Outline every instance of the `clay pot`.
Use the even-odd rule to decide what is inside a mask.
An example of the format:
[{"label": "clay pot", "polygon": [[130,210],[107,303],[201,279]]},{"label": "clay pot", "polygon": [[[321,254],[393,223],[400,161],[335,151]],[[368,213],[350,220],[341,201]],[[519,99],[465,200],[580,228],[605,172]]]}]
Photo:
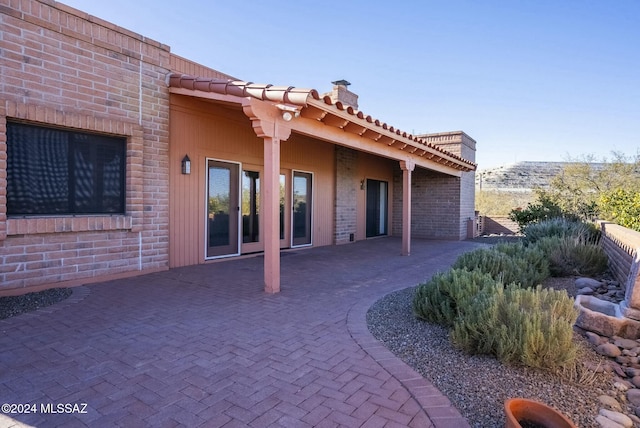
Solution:
[{"label": "clay pot", "polygon": [[522,428],[521,422],[527,421],[532,425],[537,425],[544,428],[577,428],[576,425],[560,412],[540,402],[522,398],[513,398],[505,401],[504,405],[506,417],[505,428]]}]

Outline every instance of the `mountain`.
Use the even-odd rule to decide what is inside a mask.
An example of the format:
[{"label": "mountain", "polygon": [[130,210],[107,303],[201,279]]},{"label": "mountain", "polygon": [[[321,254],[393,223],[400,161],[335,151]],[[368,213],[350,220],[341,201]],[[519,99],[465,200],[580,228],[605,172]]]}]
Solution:
[{"label": "mountain", "polygon": [[[564,167],[572,164],[568,162],[530,162],[524,161],[492,168],[478,170],[475,177],[476,183],[476,188],[480,190],[492,190],[522,192],[528,192],[536,188],[548,188],[550,182],[552,178],[563,171]],[[592,167],[599,168],[606,164],[600,163],[591,163]]]}]

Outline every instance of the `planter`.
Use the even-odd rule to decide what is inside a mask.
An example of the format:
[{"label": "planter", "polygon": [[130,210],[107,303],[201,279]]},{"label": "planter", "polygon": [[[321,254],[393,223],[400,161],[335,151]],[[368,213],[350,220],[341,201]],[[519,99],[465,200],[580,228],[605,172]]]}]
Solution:
[{"label": "planter", "polygon": [[505,401],[504,405],[506,417],[505,428],[520,428],[524,427],[549,428],[577,428],[576,425],[560,412],[540,402],[532,400],[520,398],[514,398]]}]

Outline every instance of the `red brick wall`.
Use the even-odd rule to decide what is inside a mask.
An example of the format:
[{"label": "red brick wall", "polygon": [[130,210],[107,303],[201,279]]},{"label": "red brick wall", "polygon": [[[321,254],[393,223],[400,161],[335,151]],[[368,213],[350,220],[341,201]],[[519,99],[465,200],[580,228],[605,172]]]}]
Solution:
[{"label": "red brick wall", "polygon": [[[609,259],[609,267],[617,281],[619,281],[623,288],[629,279],[633,262],[640,248],[640,232],[634,231],[616,224],[601,222],[600,225],[602,232],[602,237],[601,244]],[[635,282],[635,277],[632,281]]]},{"label": "red brick wall", "polygon": [[[56,285],[70,285],[164,269],[168,266],[168,124],[169,105],[165,79],[170,67],[170,55],[168,47],[56,2],[24,0],[0,7],[0,51],[0,222],[0,294],[15,294]],[[19,119],[45,125],[52,125],[127,137],[126,190],[126,214],[109,216],[66,216],[39,218],[6,218],[6,119]]]}]

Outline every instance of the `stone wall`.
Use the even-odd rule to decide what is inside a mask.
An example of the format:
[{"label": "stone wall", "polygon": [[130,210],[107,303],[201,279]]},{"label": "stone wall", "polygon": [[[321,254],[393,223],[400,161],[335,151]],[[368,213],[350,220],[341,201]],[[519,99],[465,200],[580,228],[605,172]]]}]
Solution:
[{"label": "stone wall", "polygon": [[[0,25],[2,29],[2,53],[0,60],[0,196],[0,294],[13,294],[61,283],[70,285],[168,268],[168,92],[165,81],[170,65],[169,47],[57,2],[22,0],[0,8]],[[126,137],[126,209],[123,215],[21,217],[7,218],[7,151],[6,120],[18,120],[40,125]]]}]

